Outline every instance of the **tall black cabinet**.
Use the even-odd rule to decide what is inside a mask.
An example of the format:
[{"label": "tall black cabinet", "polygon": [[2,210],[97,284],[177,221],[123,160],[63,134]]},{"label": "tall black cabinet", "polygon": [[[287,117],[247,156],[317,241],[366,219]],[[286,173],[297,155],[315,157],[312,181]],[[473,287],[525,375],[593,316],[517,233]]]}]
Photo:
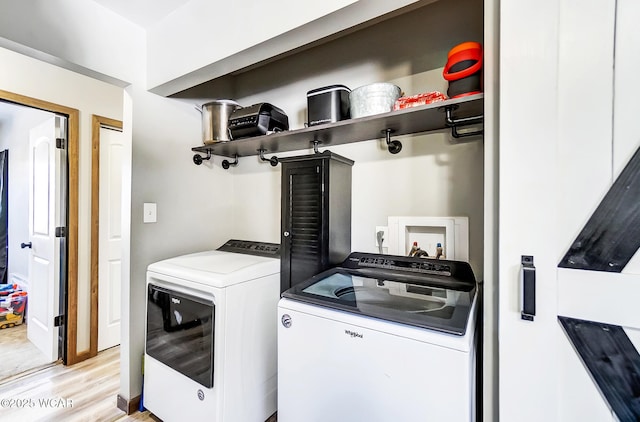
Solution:
[{"label": "tall black cabinet", "polygon": [[315,154],[295,157],[281,158],[282,167],[281,242],[281,291],[285,291],[292,286],[342,262],[351,251],[351,171],[354,161],[328,151]]}]

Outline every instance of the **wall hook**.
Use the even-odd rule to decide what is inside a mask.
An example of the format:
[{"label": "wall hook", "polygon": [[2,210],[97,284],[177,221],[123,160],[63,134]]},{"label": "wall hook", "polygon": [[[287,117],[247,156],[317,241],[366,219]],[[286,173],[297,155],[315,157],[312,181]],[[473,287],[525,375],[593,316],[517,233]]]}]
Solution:
[{"label": "wall hook", "polygon": [[315,140],[311,142],[313,146],[313,149],[315,154],[319,154],[321,152],[318,149],[318,144],[319,146],[320,142],[316,140]]},{"label": "wall hook", "polygon": [[231,162],[226,159],[222,161],[222,167],[226,170],[228,170],[230,166],[235,166],[239,163],[237,154],[235,154],[234,156],[234,160],[235,161]]},{"label": "wall hook", "polygon": [[210,150],[207,150],[207,156],[205,157],[203,157],[199,154],[195,154],[193,157],[193,161],[196,165],[200,165],[202,164],[204,160],[210,160],[212,155]]},{"label": "wall hook", "polygon": [[391,154],[395,154],[399,153],[402,149],[402,145],[400,141],[396,140],[391,140],[391,134],[396,132],[392,129],[387,128],[387,129],[382,131],[382,133],[384,133],[386,137],[386,142],[388,149]]},{"label": "wall hook", "polygon": [[278,165],[278,158],[275,156],[273,156],[269,158],[268,159],[264,157],[264,152],[266,152],[266,150],[264,149],[258,149],[259,155],[260,160],[268,162],[274,167]]}]

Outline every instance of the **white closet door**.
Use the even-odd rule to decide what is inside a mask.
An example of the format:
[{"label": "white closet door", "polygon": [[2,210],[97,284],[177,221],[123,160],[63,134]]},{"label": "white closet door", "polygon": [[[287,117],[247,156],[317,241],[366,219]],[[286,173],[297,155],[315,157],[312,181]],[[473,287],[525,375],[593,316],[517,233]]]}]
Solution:
[{"label": "white closet door", "polygon": [[99,232],[99,259],[98,304],[98,351],[120,344],[121,321],[122,247],[122,181],[123,137],[122,132],[106,128],[100,128],[100,176],[99,207],[100,211]]}]

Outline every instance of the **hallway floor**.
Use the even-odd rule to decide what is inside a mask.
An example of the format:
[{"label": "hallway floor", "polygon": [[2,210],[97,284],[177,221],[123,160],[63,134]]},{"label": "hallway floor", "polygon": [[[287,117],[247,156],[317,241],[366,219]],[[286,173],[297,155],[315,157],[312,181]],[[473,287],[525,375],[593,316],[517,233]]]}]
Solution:
[{"label": "hallway floor", "polygon": [[95,357],[69,367],[59,364],[50,365],[0,382],[0,412],[2,420],[29,421],[65,421],[76,422],[85,421],[89,422],[106,421],[158,421],[147,412],[137,412],[129,416],[117,408],[116,399],[119,389],[119,374],[120,370],[119,359],[119,347],[114,347],[101,352]]},{"label": "hallway floor", "polygon": [[27,324],[22,324],[11,328],[0,329],[0,351],[2,355],[2,359],[0,359],[0,383],[9,378],[15,375],[50,363],[46,357],[27,339]]}]

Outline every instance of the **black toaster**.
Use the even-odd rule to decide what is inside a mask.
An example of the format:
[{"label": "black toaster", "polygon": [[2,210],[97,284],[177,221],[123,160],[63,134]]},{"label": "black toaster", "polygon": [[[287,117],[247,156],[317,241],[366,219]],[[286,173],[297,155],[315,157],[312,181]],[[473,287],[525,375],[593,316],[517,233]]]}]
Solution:
[{"label": "black toaster", "polygon": [[264,135],[270,132],[289,130],[288,116],[279,108],[269,103],[259,103],[250,106],[234,110],[229,119],[229,129],[232,139],[236,139]]}]

